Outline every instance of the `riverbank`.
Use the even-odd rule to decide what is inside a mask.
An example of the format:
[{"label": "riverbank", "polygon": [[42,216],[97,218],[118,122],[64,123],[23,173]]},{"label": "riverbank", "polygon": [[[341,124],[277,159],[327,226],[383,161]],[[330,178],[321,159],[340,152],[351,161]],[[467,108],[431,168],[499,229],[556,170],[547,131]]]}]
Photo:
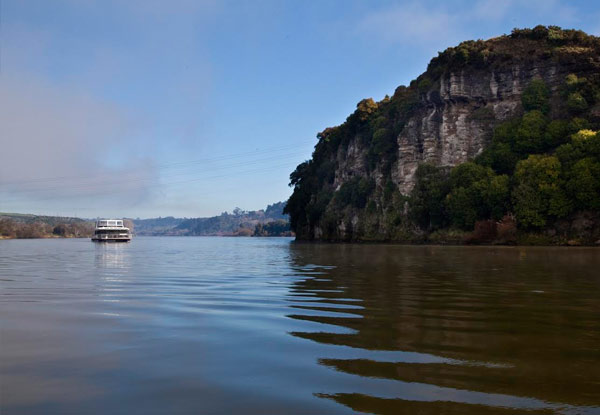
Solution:
[{"label": "riverbank", "polygon": [[49,238],[78,238],[91,237],[94,229],[94,223],[76,218],[63,218],[39,216],[27,215],[2,215],[0,218],[0,239],[26,239]]}]

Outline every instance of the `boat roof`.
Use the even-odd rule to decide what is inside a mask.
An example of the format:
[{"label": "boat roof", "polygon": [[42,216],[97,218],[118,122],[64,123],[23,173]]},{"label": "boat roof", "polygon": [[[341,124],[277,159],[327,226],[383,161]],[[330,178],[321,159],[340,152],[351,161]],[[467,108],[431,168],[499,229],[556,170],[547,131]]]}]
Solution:
[{"label": "boat roof", "polygon": [[96,227],[109,227],[122,228],[124,227],[122,219],[101,219],[96,221]]}]

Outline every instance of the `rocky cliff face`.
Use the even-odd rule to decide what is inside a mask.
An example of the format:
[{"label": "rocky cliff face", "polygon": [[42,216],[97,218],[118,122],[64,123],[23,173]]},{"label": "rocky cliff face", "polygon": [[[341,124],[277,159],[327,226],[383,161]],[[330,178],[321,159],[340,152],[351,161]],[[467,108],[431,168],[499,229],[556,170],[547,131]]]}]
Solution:
[{"label": "rocky cliff face", "polygon": [[494,125],[518,115],[521,111],[521,92],[533,79],[542,78],[553,90],[557,91],[568,72],[561,68],[556,64],[545,64],[541,62],[530,62],[499,70],[490,68],[476,71],[462,70],[442,75],[437,88],[428,90],[421,102],[421,107],[398,136],[398,159],[392,172],[392,178],[402,193],[407,194],[413,189],[416,169],[421,162],[428,162],[444,166],[454,166],[473,158],[482,152],[491,139]]},{"label": "rocky cliff face", "polygon": [[[346,239],[348,232],[356,232],[357,227],[371,226],[373,234],[386,236],[392,200],[389,196],[395,192],[408,197],[415,184],[415,172],[420,164],[426,162],[439,166],[453,167],[476,157],[490,144],[495,126],[522,114],[521,94],[534,79],[542,79],[551,91],[550,116],[559,119],[563,110],[561,92],[570,73],[582,77],[597,77],[600,72],[600,49],[598,39],[585,35],[572,41],[553,44],[547,35],[504,36],[486,41],[467,42],[442,53],[430,63],[428,70],[408,87],[400,87],[393,96],[378,103],[368,100],[362,101],[344,125],[321,132],[312,161],[292,174],[292,183],[296,188],[288,208],[300,239]],[[364,186],[374,188],[365,199],[337,211],[338,218],[327,218],[327,210],[332,211],[333,197],[345,184],[354,183],[357,187],[360,179]],[[397,195],[395,210],[403,209]],[[305,209],[294,209],[302,202]]]},{"label": "rocky cliff face", "polygon": [[[408,120],[405,126],[397,137],[398,157],[392,168],[391,178],[401,192],[408,196],[414,185],[416,168],[420,163],[429,162],[437,165],[451,167],[472,159],[481,153],[491,140],[494,126],[522,113],[521,96],[523,89],[535,79],[541,79],[546,82],[556,99],[560,99],[559,92],[567,75],[572,73],[572,67],[562,65],[557,61],[543,62],[532,61],[517,64],[506,68],[485,68],[478,70],[465,69],[442,75],[438,84],[421,96],[418,110]],[[340,149],[337,159],[336,182],[338,186],[350,177],[369,175],[364,162],[365,146],[358,146],[355,139],[346,149]],[[579,76],[590,76],[589,71],[579,71]],[[558,111],[557,104],[554,111]]]}]

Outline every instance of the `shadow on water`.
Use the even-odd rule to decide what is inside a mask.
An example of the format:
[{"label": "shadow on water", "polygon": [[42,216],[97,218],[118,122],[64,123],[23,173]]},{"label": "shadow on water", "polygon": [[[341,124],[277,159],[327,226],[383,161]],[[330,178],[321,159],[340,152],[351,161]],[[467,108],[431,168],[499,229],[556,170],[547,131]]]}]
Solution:
[{"label": "shadow on water", "polygon": [[433,414],[600,413],[599,387],[600,383],[600,257],[597,250],[581,249],[351,245],[319,245],[293,244],[291,248],[293,268],[307,277],[294,282],[289,294],[293,319],[314,323],[314,331],[291,332],[293,336],[319,343],[354,350],[357,358],[322,357],[318,364],[360,379],[354,390],[315,392],[316,396],[331,399],[356,411],[378,414],[416,413]]}]

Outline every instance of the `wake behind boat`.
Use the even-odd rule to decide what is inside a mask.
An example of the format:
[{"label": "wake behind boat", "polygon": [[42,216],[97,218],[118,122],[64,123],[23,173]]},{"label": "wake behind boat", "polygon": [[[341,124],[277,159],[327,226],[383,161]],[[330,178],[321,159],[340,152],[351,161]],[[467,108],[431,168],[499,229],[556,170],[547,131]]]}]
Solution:
[{"label": "wake behind boat", "polygon": [[97,220],[94,234],[91,240],[95,242],[129,242],[131,239],[131,233],[129,228],[123,225],[123,220],[110,219],[106,220]]}]

